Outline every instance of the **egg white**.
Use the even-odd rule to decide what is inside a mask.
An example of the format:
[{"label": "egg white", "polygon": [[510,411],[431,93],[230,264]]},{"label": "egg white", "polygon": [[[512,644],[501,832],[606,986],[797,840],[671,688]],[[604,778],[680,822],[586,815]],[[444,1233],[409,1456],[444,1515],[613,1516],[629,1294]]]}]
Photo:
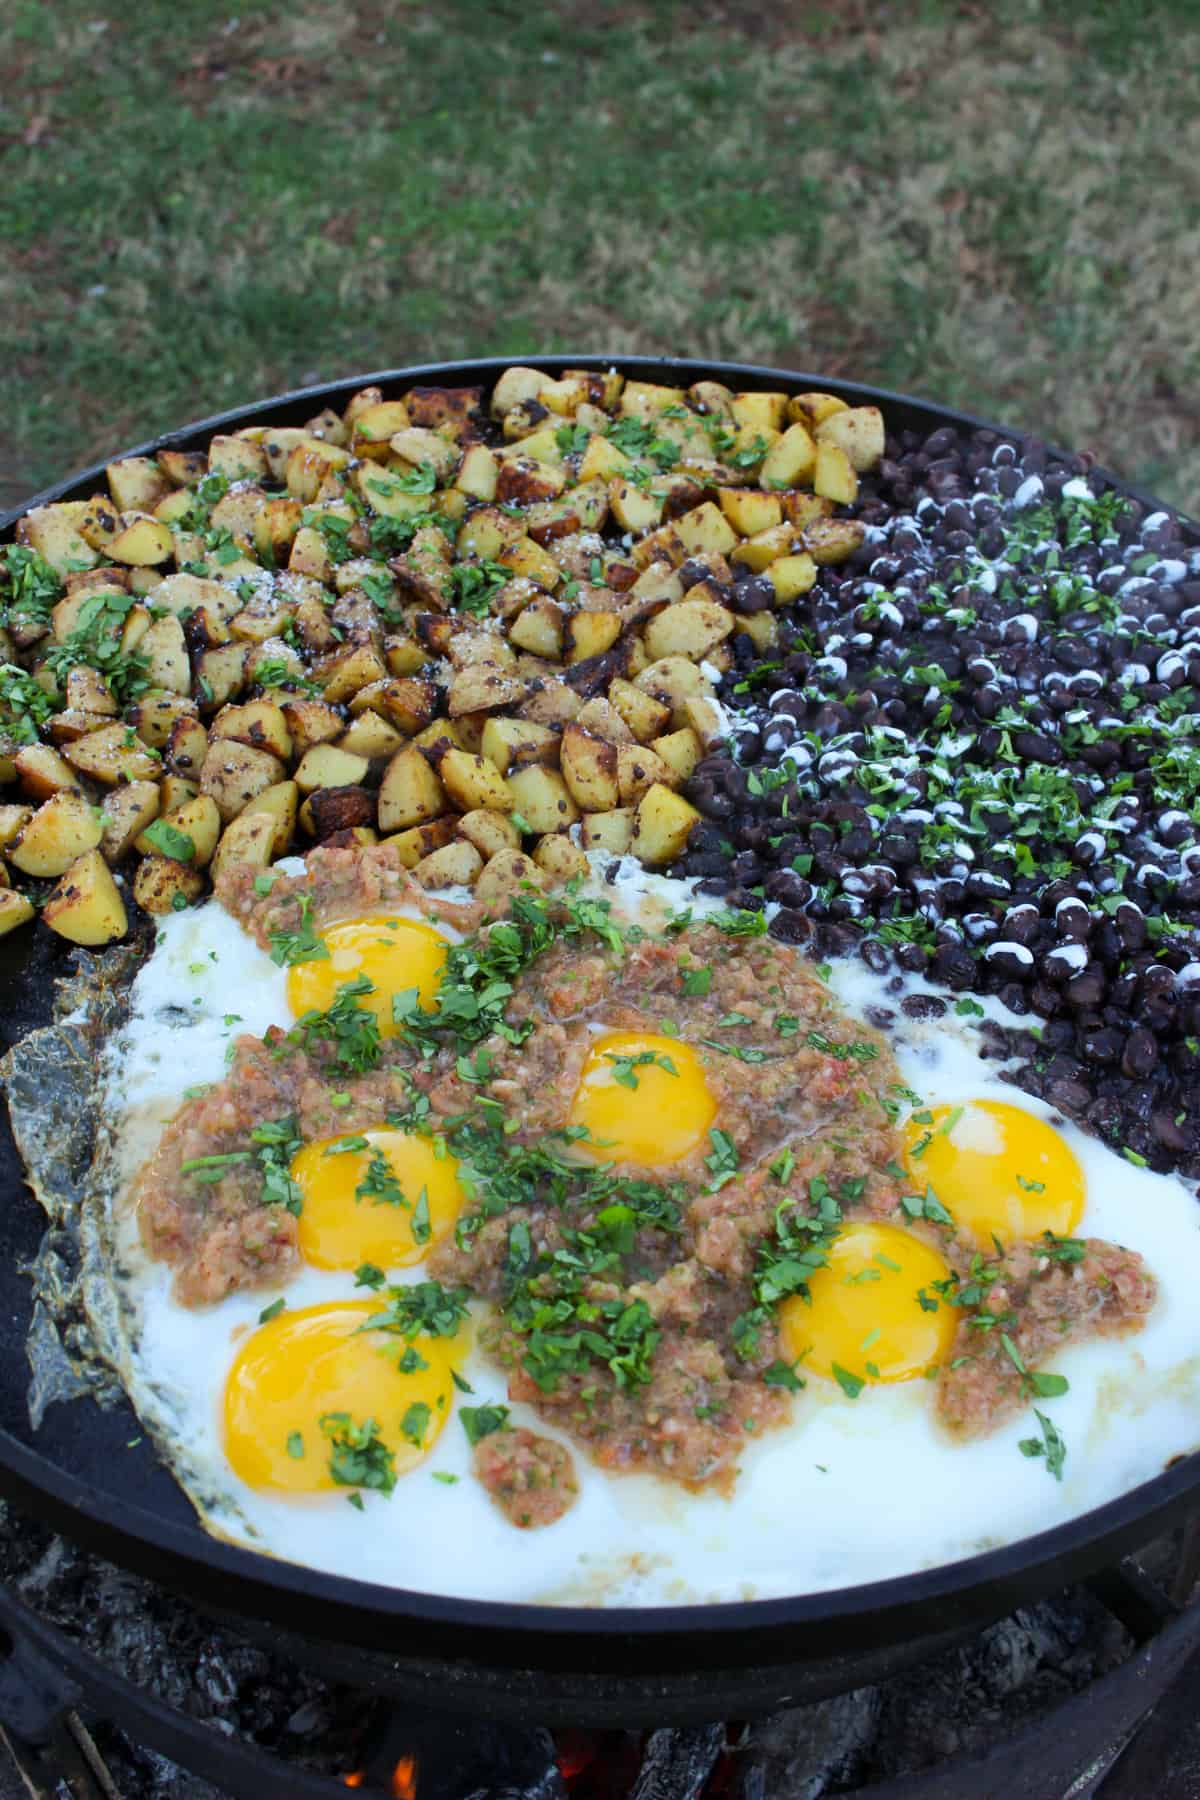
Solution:
[{"label": "egg white", "polygon": [[[253,1491],[236,1477],[223,1455],[220,1422],[224,1378],[239,1344],[277,1293],[237,1294],[206,1310],[186,1310],[171,1300],[169,1271],[147,1260],[118,1201],[110,1224],[126,1334],[121,1374],[140,1414],[211,1530],[263,1552],[329,1571],[411,1590],[498,1600],[639,1605],[728,1600],[819,1591],[928,1568],[1048,1528],[1120,1494],[1200,1442],[1200,1362],[1192,1315],[1200,1274],[1200,1206],[1180,1181],[1136,1168],[1003,1080],[970,1020],[911,1021],[899,1012],[893,983],[852,958],[833,966],[830,985],[852,1012],[885,1006],[896,1015],[888,1029],[903,1080],[931,1103],[972,1097],[1002,1099],[1052,1120],[1084,1169],[1088,1199],[1079,1231],[1140,1250],[1160,1283],[1159,1303],[1139,1334],[1067,1348],[1049,1365],[1070,1379],[1069,1393],[1042,1405],[1069,1445],[1062,1483],[1017,1448],[1036,1429],[1032,1409],[971,1445],[954,1444],[933,1424],[933,1390],[923,1382],[865,1388],[854,1402],[816,1376],[796,1401],[792,1425],[748,1443],[733,1495],[693,1494],[649,1474],[610,1476],[573,1446],[580,1498],[558,1524],[528,1533],[513,1529],[471,1475],[467,1436],[452,1417],[424,1461],[386,1498],[368,1492],[361,1514],[340,1494],[288,1500]],[[109,1117],[117,1120],[117,1166],[131,1176],[188,1086],[221,1079],[233,1036],[290,1023],[285,976],[216,903],[164,919],[155,950],[135,980],[129,1023],[106,1052],[104,1079]],[[654,927],[673,911],[718,908],[684,884],[648,874],[629,858],[597,857],[591,890],[609,899],[618,918]],[[365,1294],[347,1273],[306,1269],[282,1291],[288,1308]],[[477,1404],[504,1399],[504,1376],[469,1347],[460,1364]],[[569,1442],[524,1406],[512,1405],[512,1421]],[[400,1272],[399,1280],[422,1280],[421,1267]],[[1015,1024],[993,1001],[986,1011]]]}]

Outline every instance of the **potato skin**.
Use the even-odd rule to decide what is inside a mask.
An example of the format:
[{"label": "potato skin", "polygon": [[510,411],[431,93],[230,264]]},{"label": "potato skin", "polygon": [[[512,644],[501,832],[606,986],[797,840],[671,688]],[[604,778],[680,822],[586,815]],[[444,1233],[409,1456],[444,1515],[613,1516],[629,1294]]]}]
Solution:
[{"label": "potato skin", "polygon": [[128,918],[124,903],[99,849],[91,849],[73,862],[51,894],[42,911],[42,919],[50,929],[74,943],[88,947],[100,947],[123,937],[128,927]]}]

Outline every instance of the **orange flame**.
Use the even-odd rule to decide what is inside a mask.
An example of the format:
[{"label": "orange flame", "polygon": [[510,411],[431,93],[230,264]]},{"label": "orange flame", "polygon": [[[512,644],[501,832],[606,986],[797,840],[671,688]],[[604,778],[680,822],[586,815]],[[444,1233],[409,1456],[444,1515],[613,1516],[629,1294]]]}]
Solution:
[{"label": "orange flame", "polygon": [[365,1771],[357,1771],[347,1774],[341,1778],[343,1784],[349,1788],[358,1788],[362,1786],[365,1778]]},{"label": "orange flame", "polygon": [[404,1756],[399,1759],[392,1774],[391,1785],[391,1792],[395,1800],[416,1800],[417,1786],[417,1759],[413,1756]]}]

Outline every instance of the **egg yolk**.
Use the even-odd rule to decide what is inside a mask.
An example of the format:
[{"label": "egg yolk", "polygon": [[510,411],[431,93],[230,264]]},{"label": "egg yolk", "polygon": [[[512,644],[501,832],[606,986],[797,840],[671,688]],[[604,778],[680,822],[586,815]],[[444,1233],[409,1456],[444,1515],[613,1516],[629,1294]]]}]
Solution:
[{"label": "egg yolk", "polygon": [[688,1045],[665,1035],[637,1032],[609,1032],[595,1037],[571,1105],[570,1124],[585,1127],[589,1135],[581,1147],[606,1161],[654,1167],[676,1163],[704,1140],[717,1110],[698,1057]]},{"label": "egg yolk", "polygon": [[442,1341],[420,1337],[412,1346],[393,1333],[360,1330],[379,1305],[376,1301],[327,1303],[281,1314],[260,1327],[241,1345],[227,1378],[224,1393],[224,1444],[234,1472],[252,1488],[302,1495],[362,1486],[384,1487],[420,1462],[434,1444],[452,1407],[453,1388],[451,1356]]},{"label": "egg yolk", "polygon": [[464,1202],[456,1160],[428,1137],[391,1128],[377,1128],[352,1136],[328,1139],[306,1145],[293,1159],[290,1172],[304,1196],[298,1222],[299,1247],[306,1262],[319,1268],[349,1270],[368,1262],[386,1270],[417,1263],[452,1229]]},{"label": "egg yolk", "polygon": [[790,1360],[804,1359],[804,1368],[835,1379],[844,1376],[870,1383],[894,1383],[920,1377],[946,1353],[955,1332],[956,1315],[931,1285],[950,1278],[951,1268],[937,1252],[908,1233],[892,1225],[868,1222],[847,1227],[829,1248],[827,1262],[808,1279],[809,1301],[798,1295],[783,1302],[777,1315],[785,1353]]},{"label": "egg yolk", "polygon": [[908,1169],[921,1192],[929,1186],[959,1227],[971,1232],[982,1245],[990,1248],[994,1236],[1005,1242],[1036,1239],[1047,1231],[1070,1236],[1082,1217],[1085,1197],[1084,1175],[1077,1160],[1059,1134],[1042,1119],[1015,1105],[987,1099],[918,1109],[905,1126]]},{"label": "egg yolk", "polygon": [[375,1013],[383,1037],[394,1034],[393,997],[415,989],[422,1007],[428,1007],[434,999],[444,969],[447,941],[431,926],[421,921],[383,915],[339,922],[318,935],[329,955],[294,964],[288,971],[288,1002],[296,1018],[311,1010],[326,1011],[333,1005],[340,987],[364,975],[372,983],[374,992],[361,996],[357,1003]]}]

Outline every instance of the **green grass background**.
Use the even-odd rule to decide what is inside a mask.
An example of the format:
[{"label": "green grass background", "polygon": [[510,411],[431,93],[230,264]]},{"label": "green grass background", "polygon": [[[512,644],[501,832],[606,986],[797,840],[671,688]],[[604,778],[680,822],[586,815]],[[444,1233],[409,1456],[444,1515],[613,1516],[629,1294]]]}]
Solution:
[{"label": "green grass background", "polygon": [[0,19],[6,109],[0,119],[0,505],[148,434],[288,386],[413,361],[565,349],[731,356],[880,382],[981,411],[1083,448],[1179,505],[1200,513],[1200,8],[1195,0],[1051,4],[1046,0],[751,5],[450,3],[430,6],[383,0],[147,0],[119,10],[104,0],[9,0]]}]

